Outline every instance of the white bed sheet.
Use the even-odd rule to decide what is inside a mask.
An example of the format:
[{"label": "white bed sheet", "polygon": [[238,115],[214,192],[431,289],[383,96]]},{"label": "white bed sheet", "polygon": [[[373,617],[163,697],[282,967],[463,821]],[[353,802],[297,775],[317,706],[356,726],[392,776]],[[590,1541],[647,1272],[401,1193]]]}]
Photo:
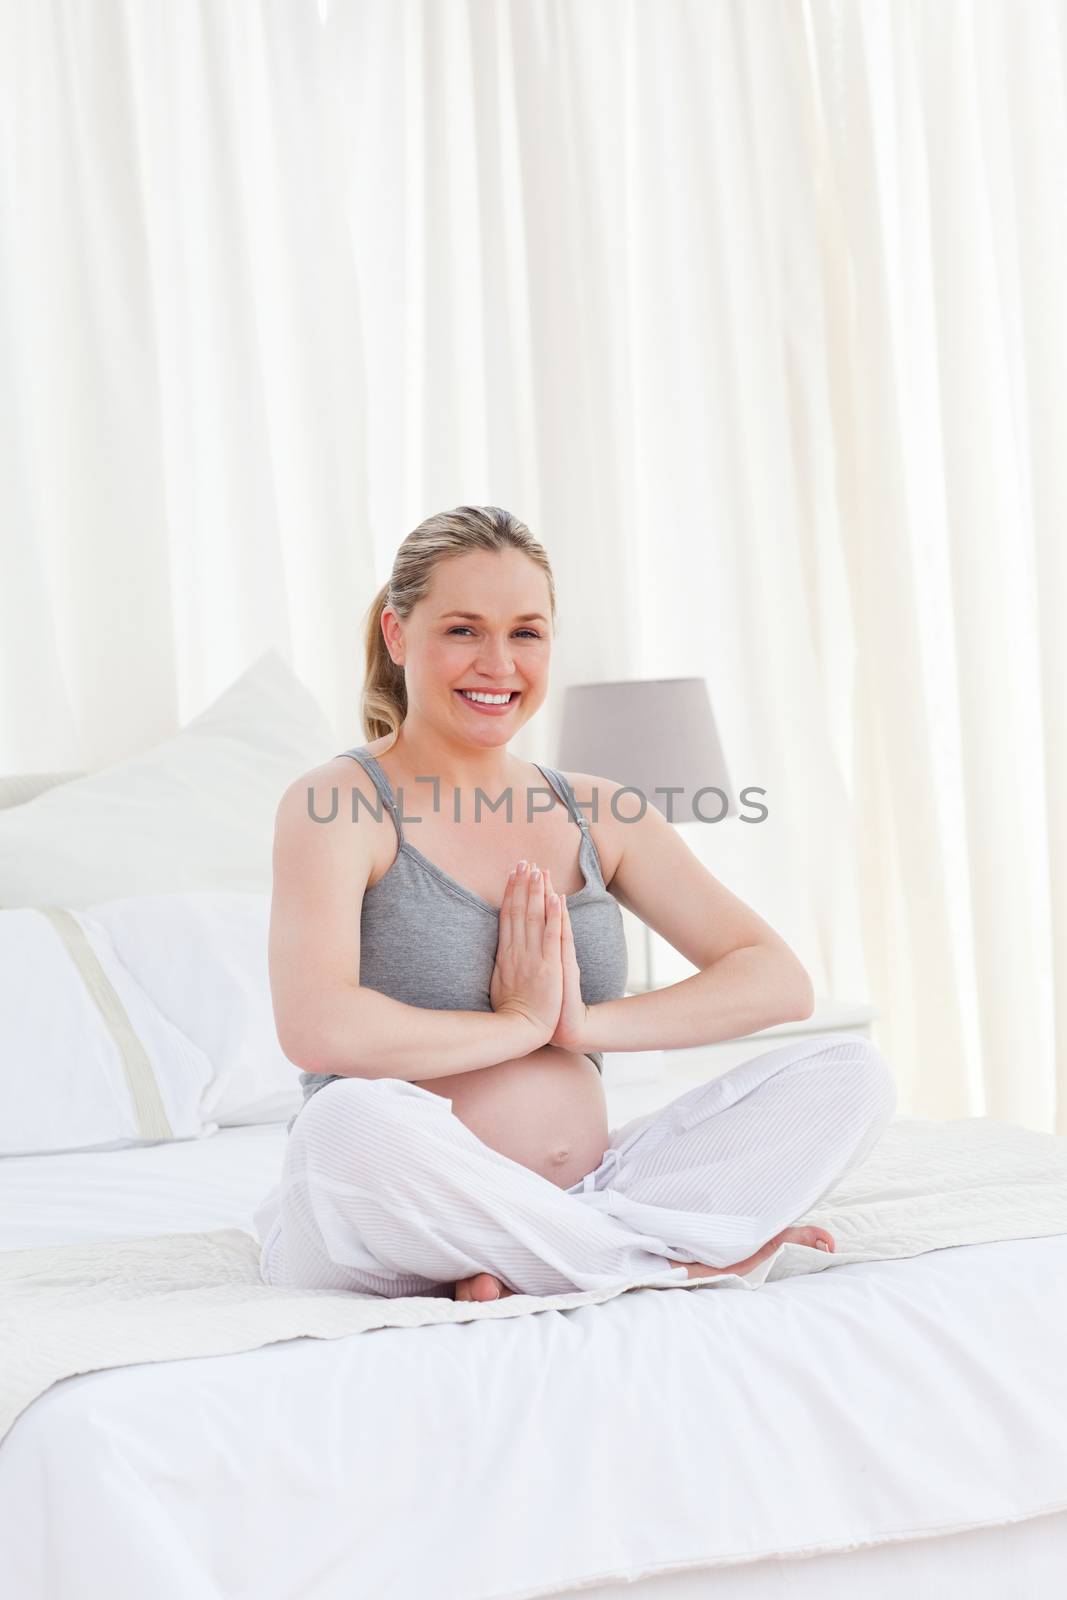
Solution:
[{"label": "white bed sheet", "polygon": [[[109,1600],[346,1599],[379,1596],[509,1600],[591,1586],[701,1568],[716,1599],[756,1550],[808,1556],[1013,1524],[1067,1508],[1067,1234],[947,1249],[906,1260],[860,1263],[772,1283],[748,1294],[630,1292],[607,1303],[505,1320],[381,1330],[333,1341],[299,1339],[234,1356],[128,1366],[63,1380],[29,1406],[0,1447],[0,1589],[24,1600],[108,1594]],[[211,1139],[116,1152],[0,1161],[0,1249],[251,1224],[252,1213],[279,1172],[287,1135],[283,1125],[222,1130]]]}]

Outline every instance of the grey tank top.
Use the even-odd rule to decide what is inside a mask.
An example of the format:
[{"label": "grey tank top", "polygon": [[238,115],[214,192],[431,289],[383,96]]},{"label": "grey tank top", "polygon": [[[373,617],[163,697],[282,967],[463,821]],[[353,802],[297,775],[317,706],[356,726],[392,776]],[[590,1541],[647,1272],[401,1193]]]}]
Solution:
[{"label": "grey tank top", "polygon": [[[489,991],[495,961],[499,926],[499,909],[454,880],[406,839],[388,777],[364,745],[341,753],[363,765],[392,818],[400,847],[387,873],[365,891],[361,908],[360,984],[408,1005],[441,1010],[491,1011]],[[535,763],[580,828],[579,862],[584,880],[583,888],[567,897],[583,1002],[593,1004],[623,996],[627,977],[625,933],[619,904],[606,886],[596,845],[568,782],[559,771]],[[302,1072],[299,1077],[306,1105],[311,1095],[343,1075]],[[588,1051],[590,1057],[602,1073],[602,1052]]]}]

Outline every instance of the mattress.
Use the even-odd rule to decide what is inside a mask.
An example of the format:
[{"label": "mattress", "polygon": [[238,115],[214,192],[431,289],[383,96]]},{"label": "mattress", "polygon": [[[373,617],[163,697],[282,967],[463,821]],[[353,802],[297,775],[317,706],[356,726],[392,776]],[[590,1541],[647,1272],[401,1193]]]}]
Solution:
[{"label": "mattress", "polygon": [[[351,1600],[352,1594],[510,1600],[654,1576],[661,1585],[701,1571],[712,1581],[771,1556],[793,1560],[1007,1527],[1067,1509],[1067,1364],[1067,1232],[935,1250],[906,1259],[857,1262],[766,1283],[752,1293],[629,1291],[604,1304],[423,1327],[387,1327],[341,1339],[299,1338],[228,1356],[143,1363],[66,1378],[33,1401],[0,1444],[0,1587],[24,1600],[105,1594],[112,1600],[256,1595],[256,1600]],[[287,1138],[281,1125],[223,1130],[210,1139],[119,1152],[7,1159],[0,1164],[0,1250],[235,1227],[252,1233],[252,1214],[278,1176]]]}]

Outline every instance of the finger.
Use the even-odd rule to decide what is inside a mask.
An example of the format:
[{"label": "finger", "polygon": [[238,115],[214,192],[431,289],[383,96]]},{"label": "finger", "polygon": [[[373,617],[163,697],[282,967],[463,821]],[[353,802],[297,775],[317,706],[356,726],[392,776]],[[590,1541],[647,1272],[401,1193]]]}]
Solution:
[{"label": "finger", "polygon": [[[565,936],[566,927],[568,919],[566,897],[561,895],[557,895],[558,909],[560,915],[561,929],[561,935]],[[544,877],[545,881],[546,907],[547,909],[548,897],[556,893],[552,884],[550,870],[545,868]]]},{"label": "finger", "polygon": [[511,925],[512,942],[517,948],[525,944],[525,928],[527,909],[529,872],[527,863],[526,870],[519,871],[520,862],[515,871],[513,891],[509,904],[509,914]]},{"label": "finger", "polygon": [[524,863],[520,863],[515,870],[513,899],[516,913],[524,915],[528,896],[529,882],[529,865]]},{"label": "finger", "polygon": [[543,921],[545,911],[544,888],[543,880],[540,870],[536,865],[531,866],[527,906],[527,921],[537,923]]},{"label": "finger", "polygon": [[498,945],[509,949],[512,939],[515,871],[513,868],[507,879],[498,918]]},{"label": "finger", "polygon": [[542,949],[542,954],[546,956],[559,953],[560,946],[560,927],[561,921],[560,898],[556,893],[549,893],[546,902],[546,913]]},{"label": "finger", "polygon": [[[544,868],[543,873],[546,918],[549,912],[551,899],[555,893],[554,887],[552,883],[550,869]],[[557,895],[557,902],[559,898]]]}]

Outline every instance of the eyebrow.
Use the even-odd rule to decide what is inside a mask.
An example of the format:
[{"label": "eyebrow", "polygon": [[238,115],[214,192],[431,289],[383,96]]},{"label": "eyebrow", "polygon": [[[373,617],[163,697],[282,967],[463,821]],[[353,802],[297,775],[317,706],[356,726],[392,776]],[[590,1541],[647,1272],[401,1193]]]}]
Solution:
[{"label": "eyebrow", "polygon": [[[438,620],[443,620],[449,617],[461,617],[469,620],[480,621],[486,620],[479,614],[455,610],[440,614]],[[517,615],[514,620],[518,621],[541,620],[547,624],[547,618],[539,613],[526,613]]]}]

